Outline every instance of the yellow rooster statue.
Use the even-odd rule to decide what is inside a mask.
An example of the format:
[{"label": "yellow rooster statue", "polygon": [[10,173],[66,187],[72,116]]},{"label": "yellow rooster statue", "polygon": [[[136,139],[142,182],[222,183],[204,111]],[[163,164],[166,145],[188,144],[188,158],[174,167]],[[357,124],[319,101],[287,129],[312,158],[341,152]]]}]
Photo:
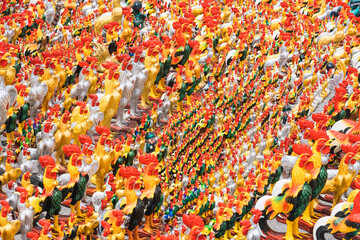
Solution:
[{"label": "yellow rooster statue", "polygon": [[105,25],[112,22],[118,22],[121,26],[122,22],[122,19],[123,15],[122,8],[120,4],[120,0],[113,0],[112,5],[113,3],[113,10],[110,15],[107,13],[106,13],[102,15],[95,21],[94,28],[95,33],[97,34],[101,33],[102,30]]}]

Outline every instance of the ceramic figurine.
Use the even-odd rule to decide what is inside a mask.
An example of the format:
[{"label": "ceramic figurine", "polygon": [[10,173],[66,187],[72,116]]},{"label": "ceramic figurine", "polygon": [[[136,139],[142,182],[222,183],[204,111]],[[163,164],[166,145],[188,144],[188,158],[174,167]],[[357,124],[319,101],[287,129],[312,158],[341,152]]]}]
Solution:
[{"label": "ceramic figurine", "polygon": [[97,126],[96,130],[98,134],[101,134],[101,136],[96,145],[96,146],[93,153],[94,154],[94,158],[99,164],[98,169],[94,175],[92,176],[91,181],[94,184],[96,184],[96,188],[99,192],[99,190],[103,190],[105,188],[104,183],[104,178],[105,176],[108,172],[111,167],[111,164],[114,159],[115,153],[113,149],[112,148],[112,142],[110,139],[110,130],[107,128],[103,126]]},{"label": "ceramic figurine", "polygon": [[[349,187],[357,172],[359,167],[355,157],[355,152],[358,152],[359,147],[358,143],[353,146],[343,146],[343,151],[346,153],[340,162],[338,169],[334,171],[328,170],[329,171],[328,175],[332,174],[336,176],[327,176],[333,179],[327,181],[324,188],[322,189],[321,193],[327,193],[334,192],[333,209],[340,201],[341,196]],[[341,184],[336,184],[338,180]]]},{"label": "ceramic figurine", "polygon": [[[310,202],[311,194],[311,188],[307,183],[311,178],[310,172],[312,169],[314,164],[310,161],[309,161],[307,155],[299,158],[293,168],[291,185],[294,189],[298,189],[293,192],[288,192],[288,197],[286,193],[282,196],[262,197],[267,199],[264,205],[264,209],[266,218],[271,219],[275,217],[278,213],[282,212],[286,212],[290,213],[290,217],[286,221],[287,225],[287,229],[286,236],[290,239],[294,239],[294,237],[299,235],[298,219],[300,216],[300,210],[305,211],[305,210]],[[286,199],[291,198],[298,197],[297,194],[304,194],[303,201],[298,201],[296,207],[288,208],[284,208],[288,204]],[[279,204],[274,205],[276,200],[280,200]],[[285,200],[285,195],[287,197]]]},{"label": "ceramic figurine", "polygon": [[5,55],[2,55],[0,60],[2,63],[0,66],[0,76],[4,79],[1,81],[3,81],[5,85],[11,85],[15,79],[16,75],[16,69],[12,66],[11,65],[11,54],[7,53],[3,54]]},{"label": "ceramic figurine", "polygon": [[0,79],[0,85],[2,86],[0,95],[1,93],[2,104],[1,102],[2,109],[1,107],[2,114],[1,118],[0,125],[2,125],[6,122],[7,118],[6,119],[7,113],[7,112],[11,106],[12,107],[15,103],[17,94],[15,87],[11,86],[5,86],[4,81],[1,81]]},{"label": "ceramic figurine", "polygon": [[104,120],[100,123],[104,126],[110,127],[111,120],[113,116],[117,113],[119,103],[120,103],[122,92],[119,81],[118,80],[120,76],[120,72],[118,71],[116,66],[112,69],[112,74],[109,74],[107,78],[105,80],[105,92],[103,97],[101,98],[99,108],[100,106],[100,110],[104,115]]},{"label": "ceramic figurine", "polygon": [[41,81],[41,79],[44,74],[44,70],[41,66],[37,65],[34,69],[30,77],[30,82],[31,86],[28,97],[25,101],[28,101],[30,105],[30,116],[33,121],[35,117],[36,117],[38,108],[42,105],[42,102],[48,90],[48,86],[45,82]]},{"label": "ceramic figurine", "polygon": [[73,89],[71,91],[71,96],[72,98],[76,98],[79,100],[77,101],[82,101],[86,98],[91,84],[89,80],[87,79],[89,71],[88,68],[89,66],[87,62],[80,62],[79,65],[82,69],[79,75],[79,83],[75,85]]},{"label": "ceramic figurine", "polygon": [[145,63],[145,67],[148,71],[148,77],[145,83],[141,97],[141,103],[140,105],[144,108],[148,107],[150,103],[149,98],[150,91],[154,84],[158,73],[160,71],[159,56],[158,58],[159,52],[159,46],[158,48],[159,42],[154,41],[150,41],[147,45],[152,48],[147,49],[147,56],[146,54],[144,65]]},{"label": "ceramic figurine", "polygon": [[[69,197],[72,199],[70,203],[71,212],[76,214],[77,217],[82,216],[80,205],[80,201],[83,197],[85,193],[87,184],[89,177],[85,172],[85,174],[79,173],[78,169],[82,164],[82,158],[81,154],[80,149],[77,145],[66,145],[63,147],[66,155],[70,157],[67,168],[69,175],[68,183],[61,187],[59,187],[60,191],[66,191],[69,193],[67,197]],[[77,191],[73,191],[72,189],[77,189]]]},{"label": "ceramic figurine", "polygon": [[138,48],[134,48],[130,50],[135,53],[135,57],[134,62],[136,63],[131,66],[133,66],[132,68],[133,76],[136,78],[130,100],[130,114],[133,115],[138,115],[139,113],[138,108],[137,110],[138,100],[139,97],[142,93],[144,88],[145,82],[146,82],[149,75],[148,71],[145,67],[144,60],[145,62],[146,51],[140,47]]},{"label": "ceramic figurine", "polygon": [[51,155],[55,149],[55,141],[56,141],[55,137],[55,133],[57,129],[56,125],[53,123],[48,119],[44,124],[41,130],[36,136],[36,140],[38,144],[37,150],[40,156],[49,155]]},{"label": "ceramic figurine", "polygon": [[130,101],[132,90],[133,92],[135,82],[135,78],[131,70],[132,70],[133,66],[133,60],[123,55],[122,54],[123,59],[121,59],[122,64],[122,68],[121,75],[119,79],[120,83],[120,88],[122,93],[119,105],[117,112],[117,125],[119,126],[123,126],[124,124],[124,111],[125,107],[128,103]]},{"label": "ceramic figurine", "polygon": [[[356,224],[357,213],[358,209],[358,205],[357,200],[359,200],[360,194],[360,193],[357,193],[353,205],[352,210],[349,209],[346,213],[345,216],[341,218],[336,216],[331,216],[320,218],[317,222],[314,227],[314,239],[320,239],[327,233],[333,234],[334,233],[341,233],[345,234],[345,238],[350,239],[353,237],[356,232],[355,228],[351,227],[351,223],[355,223]],[[336,224],[334,223],[337,222]]]},{"label": "ceramic figurine", "polygon": [[144,189],[140,198],[144,202],[146,206],[145,215],[145,221],[146,219],[144,231],[151,233],[155,225],[153,221],[154,213],[158,205],[161,200],[161,187],[158,182],[159,182],[158,174],[157,169],[159,163],[156,156],[150,153],[139,157],[139,163],[146,165],[144,177],[146,183]]},{"label": "ceramic figurine", "polygon": [[113,9],[111,13],[105,13],[98,18],[95,22],[94,27],[95,31],[97,34],[101,33],[103,27],[107,24],[115,21],[119,23],[120,25],[122,22],[123,13],[122,11],[122,7],[120,4],[120,0],[114,0],[113,2],[112,0]]},{"label": "ceramic figurine", "polygon": [[20,196],[19,203],[17,204],[17,208],[19,212],[19,216],[18,218],[21,224],[20,230],[21,232],[21,237],[26,238],[27,233],[31,231],[33,227],[33,221],[35,212],[34,208],[30,206],[30,203],[28,197],[28,193],[26,189],[21,187],[20,187],[16,190],[22,194]]},{"label": "ceramic figurine", "polygon": [[123,214],[128,218],[128,222],[127,233],[130,239],[134,239],[139,240],[138,230],[139,224],[144,215],[145,203],[137,197],[136,192],[140,190],[140,184],[139,180],[140,174],[136,168],[132,167],[126,167],[120,166],[119,172],[122,177],[126,179],[125,182],[125,189],[124,191],[126,199],[126,204],[120,203],[123,205],[122,210]]},{"label": "ceramic figurine", "polygon": [[65,165],[65,156],[63,150],[63,146],[70,144],[72,138],[71,135],[73,131],[73,129],[69,126],[71,126],[70,121],[70,112],[66,111],[62,116],[61,119],[56,128],[57,129],[54,138],[55,136],[55,146],[56,156],[55,156],[57,163],[61,163]]}]

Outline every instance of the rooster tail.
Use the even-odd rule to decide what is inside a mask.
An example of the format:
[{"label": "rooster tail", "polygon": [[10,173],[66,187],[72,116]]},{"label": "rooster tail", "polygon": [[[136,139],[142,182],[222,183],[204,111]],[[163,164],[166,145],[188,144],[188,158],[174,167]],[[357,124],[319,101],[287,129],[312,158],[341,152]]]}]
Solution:
[{"label": "rooster tail", "polygon": [[329,217],[324,217],[319,219],[316,223],[313,230],[314,240],[326,239],[325,236],[326,233],[330,233],[331,231],[329,228],[328,219],[329,221],[331,217],[327,216]]},{"label": "rooster tail", "polygon": [[283,193],[277,196],[275,196],[269,199],[265,202],[264,214],[265,214],[266,219],[272,219],[282,212],[285,213],[289,212],[291,210],[290,207],[289,203],[286,202],[286,196],[284,193],[286,190]]},{"label": "rooster tail", "polygon": [[103,63],[109,56],[110,58],[110,54],[107,48],[104,46],[98,43],[92,43],[94,44],[96,48],[94,49],[95,53],[95,56],[98,61],[98,63],[100,66],[102,62]]},{"label": "rooster tail", "polygon": [[265,235],[268,235],[270,230],[271,230],[271,229],[268,224],[266,219],[263,217],[261,217],[258,223],[260,228]]}]

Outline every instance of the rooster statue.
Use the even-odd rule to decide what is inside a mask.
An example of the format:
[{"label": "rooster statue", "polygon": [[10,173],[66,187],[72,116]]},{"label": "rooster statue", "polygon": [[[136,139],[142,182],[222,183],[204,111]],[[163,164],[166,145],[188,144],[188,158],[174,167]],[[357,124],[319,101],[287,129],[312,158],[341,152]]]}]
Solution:
[{"label": "rooster statue", "polygon": [[122,94],[122,90],[120,86],[119,77],[120,77],[120,73],[117,69],[117,65],[116,64],[107,62],[107,66],[109,67],[110,71],[109,75],[108,76],[105,80],[105,93],[103,97],[101,98],[99,108],[100,106],[100,111],[104,114],[104,118],[102,122],[101,121],[101,125],[108,127],[110,127],[112,117],[117,113],[118,108],[121,98]]},{"label": "rooster statue", "polygon": [[346,153],[341,159],[339,164],[338,169],[328,169],[329,176],[331,174],[333,178],[329,179],[329,178],[321,192],[321,194],[334,193],[333,204],[333,209],[341,201],[341,197],[349,188],[352,182],[356,176],[358,171],[358,166],[356,153],[358,152],[360,147],[360,143],[356,143],[354,146],[342,145],[342,150]]},{"label": "rooster statue", "polygon": [[72,137],[73,128],[69,127],[71,126],[70,119],[70,113],[69,111],[65,111],[65,112],[62,116],[60,121],[57,125],[57,130],[55,134],[55,152],[56,150],[55,156],[57,163],[61,163],[60,162],[64,165],[66,164],[65,159],[65,155],[63,150],[63,146],[70,144]]},{"label": "rooster statue", "polygon": [[352,208],[351,212],[347,211],[345,214],[341,214],[341,216],[329,216],[321,218],[317,221],[314,227],[313,234],[315,240],[325,239],[325,234],[328,233],[333,234],[338,233],[342,233],[346,235],[342,239],[348,240],[353,239],[357,234],[359,230],[360,226],[360,190],[356,195]]},{"label": "rooster statue", "polygon": [[159,163],[156,156],[150,153],[150,154],[143,155],[139,157],[139,163],[146,165],[146,169],[145,169],[143,178],[145,187],[142,192],[140,199],[144,202],[146,206],[145,217],[145,224],[144,231],[151,233],[153,228],[155,227],[153,220],[153,215],[157,207],[161,200],[161,191],[160,180],[158,176],[158,167]]},{"label": "rooster statue", "polygon": [[113,0],[112,2],[113,8],[112,12],[105,13],[98,18],[95,22],[94,27],[95,33],[97,34],[101,33],[101,32],[103,28],[106,24],[114,22],[118,22],[120,24],[122,23],[123,17],[123,12],[122,7],[120,3],[122,1],[118,0]]},{"label": "rooster statue", "polygon": [[105,176],[111,169],[111,165],[115,158],[115,153],[113,149],[111,149],[112,145],[112,141],[110,139],[110,131],[108,128],[101,126],[97,126],[96,129],[97,133],[101,134],[101,136],[95,147],[94,152],[94,160],[98,162],[99,164],[98,169],[91,179],[91,182],[96,185],[96,189],[97,191],[101,191],[105,190],[104,180]]},{"label": "rooster statue", "polygon": [[2,206],[0,220],[4,220],[0,222],[0,237],[5,240],[10,240],[15,239],[15,235],[18,231],[20,228],[21,224],[19,220],[15,220],[9,221],[6,219],[8,213],[11,209],[9,204],[7,201],[3,200],[1,200],[0,203]]},{"label": "rooster statue", "polygon": [[70,157],[67,168],[69,173],[69,179],[68,183],[64,186],[60,187],[61,190],[67,188],[70,195],[71,200],[70,204],[71,212],[76,213],[77,217],[81,216],[80,201],[83,197],[85,193],[87,184],[89,178],[88,174],[84,173],[84,174],[80,173],[78,169],[82,164],[82,158],[85,156],[81,154],[80,148],[76,145],[66,145],[63,147],[66,155]]},{"label": "rooster statue", "polygon": [[137,197],[136,191],[140,191],[141,183],[139,180],[140,176],[140,172],[136,168],[132,167],[124,167],[121,165],[119,169],[120,175],[127,180],[125,180],[125,189],[124,191],[126,199],[120,205],[123,213],[126,217],[125,222],[127,226],[127,234],[130,240],[140,240],[138,233],[138,227],[141,223],[143,216],[144,218],[145,203],[141,199]]},{"label": "rooster statue", "polygon": [[46,211],[45,219],[49,220],[52,216],[54,219],[54,224],[53,229],[56,233],[60,231],[59,221],[58,219],[61,208],[61,203],[65,198],[68,194],[68,189],[59,190],[57,187],[58,186],[57,177],[58,168],[56,165],[55,161],[52,157],[48,156],[41,156],[39,159],[40,163],[44,169],[43,181],[44,189],[40,197],[36,197],[30,201],[32,207],[35,209],[36,213],[42,212]]},{"label": "rooster statue", "polygon": [[[265,196],[259,199],[258,202],[266,201],[263,207],[263,213],[266,219],[260,219],[262,220],[275,218],[279,213],[288,213],[289,215],[286,221],[287,227],[285,238],[291,240],[295,239],[294,236],[300,236],[298,224],[299,218],[305,210],[310,202],[312,192],[310,186],[307,182],[312,178],[311,174],[314,164],[310,159],[308,154],[305,153],[300,155],[293,168],[291,182],[285,183],[280,194],[273,196]],[[266,222],[259,225],[263,227]],[[256,207],[260,209],[261,205]]]},{"label": "rooster statue", "polygon": [[330,139],[334,141],[331,142],[331,152],[336,153],[340,152],[341,150],[341,145],[353,145],[360,140],[358,133],[360,129],[360,120],[357,122],[347,119],[342,119],[344,120],[337,121],[327,133]]},{"label": "rooster statue", "polygon": [[191,229],[189,235],[187,236],[185,235],[186,238],[184,239],[191,240],[205,240],[208,238],[205,236],[209,234],[209,230],[205,226],[203,219],[199,216],[195,214],[184,214],[182,217],[183,222],[187,227]]},{"label": "rooster statue", "polygon": [[131,49],[135,54],[135,57],[133,67],[132,69],[133,75],[136,79],[134,85],[130,100],[130,113],[131,115],[135,115],[139,114],[138,109],[137,111],[138,99],[139,97],[143,91],[144,85],[147,80],[149,73],[144,64],[146,53],[141,47],[135,47]]}]

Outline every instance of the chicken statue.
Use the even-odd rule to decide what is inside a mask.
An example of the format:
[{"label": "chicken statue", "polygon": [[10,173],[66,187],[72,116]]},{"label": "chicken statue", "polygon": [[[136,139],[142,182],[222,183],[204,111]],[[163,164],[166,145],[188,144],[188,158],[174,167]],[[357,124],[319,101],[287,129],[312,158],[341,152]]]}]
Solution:
[{"label": "chicken statue", "polygon": [[0,57],[0,78],[4,78],[3,79],[5,85],[10,85],[12,84],[16,77],[16,69],[12,66],[11,65],[11,58],[12,58],[10,53],[6,53]]},{"label": "chicken statue", "polygon": [[80,201],[83,197],[85,193],[88,180],[89,180],[89,175],[85,173],[84,174],[79,172],[78,168],[81,167],[83,158],[84,156],[81,152],[80,148],[76,145],[66,145],[63,147],[66,155],[70,157],[67,168],[69,173],[69,177],[68,182],[65,186],[59,187],[60,190],[67,188],[70,196],[68,197],[72,199],[70,203],[71,212],[75,213],[76,210],[76,216],[78,217],[82,216],[80,206]]},{"label": "chicken statue", "polygon": [[187,227],[191,229],[189,235],[185,238],[183,239],[194,240],[206,240],[207,238],[206,234],[207,235],[209,234],[209,230],[205,226],[203,219],[199,216],[195,214],[184,214],[182,217],[183,222]]},{"label": "chicken statue", "polygon": [[267,199],[265,202],[263,212],[266,219],[272,219],[276,217],[279,213],[289,213],[289,216],[286,221],[287,229],[285,237],[290,240],[294,239],[294,236],[299,236],[299,229],[298,222],[301,215],[305,210],[310,202],[311,194],[312,194],[310,185],[307,183],[312,177],[310,173],[313,168],[314,164],[313,162],[309,160],[310,158],[308,154],[302,154],[298,159],[295,164],[292,171],[292,176],[291,181],[284,184],[281,194],[274,196],[265,196],[259,199],[259,202],[263,202],[262,198]]},{"label": "chicken statue", "polygon": [[1,79],[1,75],[0,78],[0,127],[6,122],[7,118],[7,113],[10,107],[11,107],[14,105],[17,98],[17,91],[15,87],[13,86],[5,86],[5,84],[3,80]]},{"label": "chicken statue", "polygon": [[102,135],[101,136],[97,143],[93,155],[94,153],[94,160],[98,162],[99,164],[98,169],[91,179],[91,182],[96,185],[96,190],[99,191],[104,191],[105,189],[104,179],[106,174],[111,170],[111,165],[115,159],[115,152],[112,148],[112,142],[110,139],[110,130],[107,128],[103,126],[97,126],[96,129],[97,133]]},{"label": "chicken statue", "polygon": [[46,155],[52,155],[55,149],[55,137],[54,137],[56,130],[56,125],[49,119],[47,119],[44,123],[44,124],[40,132],[36,135],[37,147],[38,154],[41,156]]},{"label": "chicken statue", "polygon": [[[40,65],[36,65],[32,72],[31,76],[30,77],[30,83],[31,87],[29,91],[29,94],[27,98],[25,98],[25,101],[28,101],[30,106],[30,116],[32,120],[34,120],[37,114],[38,109],[41,105],[48,90],[48,85],[44,81],[43,83],[42,78],[44,74],[44,70],[42,66]],[[34,61],[32,62],[38,63],[39,63]]]},{"label": "chicken statue", "polygon": [[156,88],[154,85],[156,78],[160,70],[159,55],[160,51],[159,50],[162,42],[153,40],[148,40],[145,45],[148,45],[147,55],[145,58],[145,67],[148,71],[148,77],[145,83],[142,94],[141,103],[140,105],[144,108],[147,108],[150,104],[149,96],[150,92],[150,90]]},{"label": "chicken statue", "polygon": [[19,168],[15,168],[13,167],[15,159],[15,156],[9,151],[7,151],[7,155],[5,165],[5,171],[0,177],[0,186],[2,186],[8,183],[12,180],[13,181],[15,181],[20,177],[21,173],[21,169]]},{"label": "chicken statue", "polygon": [[68,194],[68,189],[64,188],[62,191],[57,188],[58,184],[57,177],[58,167],[56,167],[55,161],[52,157],[48,156],[41,156],[39,159],[40,163],[44,169],[43,181],[44,189],[40,197],[36,197],[30,200],[30,204],[35,210],[37,215],[37,213],[46,211],[45,219],[49,219],[54,218],[54,223],[53,230],[58,233],[60,230],[59,220],[58,219],[61,208],[61,203],[65,198]]},{"label": "chicken statue", "polygon": [[145,204],[141,199],[137,197],[137,193],[140,189],[142,182],[139,180],[140,176],[140,172],[135,168],[131,166],[129,167],[125,167],[121,165],[118,171],[119,171],[120,175],[125,179],[125,188],[124,192],[126,199],[120,203],[120,207],[123,213],[126,217],[125,221],[125,225],[127,228],[127,234],[130,240],[140,240],[138,233],[138,228],[141,223],[144,216]]},{"label": "chicken statue", "polygon": [[30,232],[33,226],[33,223],[35,211],[33,207],[30,204],[28,197],[28,192],[25,188],[21,187],[17,187],[17,191],[21,193],[19,203],[18,201],[17,207],[19,214],[18,220],[21,222],[21,228],[20,228],[22,239],[26,239],[27,232]]},{"label": "chicken statue", "polygon": [[9,221],[6,219],[8,213],[11,209],[9,204],[7,201],[3,200],[1,200],[0,203],[2,206],[0,213],[1,213],[0,220],[4,220],[0,222],[0,237],[5,240],[10,240],[15,239],[15,236],[18,231],[19,231],[21,224],[19,220],[15,220]]},{"label": "chicken statue", "polygon": [[81,71],[79,75],[79,81],[76,85],[75,84],[71,90],[71,98],[76,98],[79,100],[77,101],[82,101],[87,97],[89,89],[91,85],[91,83],[88,78],[89,70],[89,65],[88,63],[84,61],[80,61],[79,64],[80,67],[82,67]]},{"label": "chicken statue", "polygon": [[342,233],[346,235],[341,239],[349,240],[354,238],[358,233],[360,226],[360,190],[356,195],[353,205],[346,213],[339,216],[335,215],[336,216],[329,216],[321,218],[317,221],[314,227],[313,234],[314,240],[325,239],[325,234],[328,233],[333,234],[338,233]]},{"label": "chicken statue", "polygon": [[359,163],[357,163],[357,154],[360,148],[360,143],[356,143],[354,146],[342,145],[342,149],[346,154],[342,158],[338,167],[338,169],[329,169],[328,172],[329,176],[331,174],[330,178],[329,178],[321,192],[321,194],[334,193],[333,204],[333,209],[339,202],[340,204],[341,197],[349,188],[352,182],[356,176],[358,171],[358,167]]},{"label": "chicken statue", "polygon": [[145,187],[142,192],[140,199],[143,200],[146,206],[145,217],[145,224],[144,231],[151,233],[155,226],[153,222],[153,215],[157,207],[161,200],[161,191],[160,180],[158,176],[158,170],[157,168],[159,164],[158,160],[155,154],[149,154],[143,155],[139,157],[139,163],[146,165],[146,169],[145,169],[143,178]]},{"label": "chicken statue", "polygon": [[110,127],[111,121],[111,120],[116,113],[117,113],[119,104],[121,99],[122,93],[119,80],[120,74],[117,68],[117,65],[113,63],[111,65],[111,62],[107,62],[107,66],[110,70],[108,76],[105,80],[104,87],[105,85],[105,93],[103,97],[101,98],[99,108],[100,106],[100,111],[104,114],[104,118],[102,122],[101,121],[101,125],[108,127]]},{"label": "chicken statue", "polygon": [[147,81],[149,74],[148,70],[145,67],[144,60],[145,62],[146,51],[143,50],[142,47],[134,47],[130,50],[135,53],[135,57],[134,62],[132,69],[133,75],[136,78],[130,100],[130,114],[134,116],[135,115],[139,114],[137,107],[138,103],[138,99],[141,94],[142,94],[144,87],[146,81]]},{"label": "chicken statue", "polygon": [[52,60],[47,60],[45,64],[46,70],[45,68],[45,73],[40,81],[45,82],[47,85],[47,92],[42,102],[42,108],[41,110],[44,115],[47,111],[49,107],[49,103],[53,96],[60,80],[59,76],[54,74],[55,72],[55,64]]},{"label": "chicken statue", "polygon": [[112,12],[105,13],[98,18],[95,22],[94,27],[95,33],[98,34],[102,31],[104,26],[109,23],[113,22],[117,22],[121,25],[122,24],[123,16],[123,12],[122,7],[120,3],[120,0],[113,0],[112,2],[113,8]]},{"label": "chicken statue", "polygon": [[122,92],[121,100],[120,100],[117,112],[117,122],[116,122],[118,126],[123,126],[124,122],[124,111],[125,107],[128,103],[130,100],[132,91],[133,91],[135,81],[135,77],[132,72],[131,70],[133,67],[133,59],[130,58],[128,54],[124,54],[120,56],[124,58],[121,59],[122,65],[122,73],[119,80],[120,80],[120,88]]},{"label": "chicken statue", "polygon": [[63,148],[63,146],[70,144],[70,142],[72,138],[72,134],[73,128],[69,127],[71,126],[70,119],[70,113],[69,111],[65,111],[65,112],[62,116],[60,121],[57,125],[57,130],[55,134],[55,152],[56,150],[55,156],[57,163],[61,163],[60,162],[64,165],[66,164],[65,159]]}]

